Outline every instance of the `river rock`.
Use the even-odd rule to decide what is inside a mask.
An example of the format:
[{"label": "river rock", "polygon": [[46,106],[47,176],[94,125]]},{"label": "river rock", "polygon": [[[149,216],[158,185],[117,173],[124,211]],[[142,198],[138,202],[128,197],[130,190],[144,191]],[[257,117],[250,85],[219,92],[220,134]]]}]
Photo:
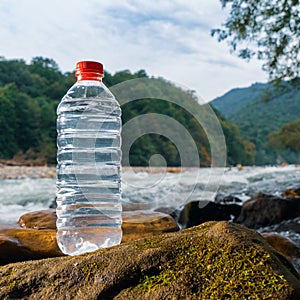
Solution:
[{"label": "river rock", "polygon": [[[166,232],[178,231],[180,229],[172,217],[166,214],[160,212],[144,211],[137,211],[128,211],[122,212],[123,223],[122,225],[123,235],[122,242],[126,242],[132,240],[151,236],[160,234]],[[21,216],[18,222],[23,228],[44,229],[56,229],[56,214],[54,209],[40,211],[27,213]]]},{"label": "river rock", "polygon": [[209,222],[199,226],[173,233],[169,233],[136,241],[74,257],[60,257],[12,264],[0,267],[0,299],[95,299],[141,299],[145,300],[178,299],[300,299],[300,285],[299,276],[287,259],[273,249],[259,234],[254,231],[239,225],[226,222]]},{"label": "river rock", "polygon": [[235,220],[239,215],[241,210],[241,206],[236,204],[222,204],[209,201],[191,201],[185,205],[179,216],[178,222],[183,228],[187,228],[198,225],[205,222],[210,221]]},{"label": "river rock", "polygon": [[179,231],[179,227],[172,217],[167,214],[159,212],[145,211],[128,211],[122,213],[123,221],[122,227],[123,233],[122,242],[126,242],[137,239],[157,235],[167,232]]},{"label": "river rock", "polygon": [[26,213],[21,216],[18,221],[18,223],[21,227],[25,228],[38,229],[52,229],[56,230],[56,213],[54,209],[47,209],[49,210],[44,210]]},{"label": "river rock", "polygon": [[293,219],[300,215],[300,198],[296,197],[289,197],[285,198],[261,193],[260,193],[249,200],[248,200],[243,204],[241,212],[237,222],[246,226],[250,228],[258,228],[280,223],[284,220]]},{"label": "river rock", "polygon": [[[264,232],[264,231],[281,233],[284,232],[288,232],[292,235],[294,235],[296,239],[300,241],[295,235],[296,235],[300,234],[300,217],[298,217],[294,219],[285,220],[278,224],[271,225],[266,227],[260,228],[259,231]],[[299,245],[300,247],[300,242]]]},{"label": "river rock", "polygon": [[[55,210],[48,209],[40,211],[27,213],[21,216],[18,222],[22,227],[6,228],[0,229],[0,266],[7,263],[51,257],[64,255],[59,249],[56,242],[56,215]],[[179,227],[172,217],[166,214],[158,212],[144,211],[134,211],[132,212],[123,212],[123,221],[122,228],[123,232],[122,243],[138,239],[161,234],[167,232],[179,231]]]},{"label": "river rock", "polygon": [[287,197],[299,197],[300,195],[300,188],[288,188],[290,189],[286,189],[282,194],[282,196]]},{"label": "river rock", "polygon": [[15,262],[38,259],[44,258],[61,256],[63,255],[59,249],[56,242],[56,230],[38,230],[32,229],[10,228],[2,229],[0,231],[0,266],[8,263]]},{"label": "river rock", "polygon": [[262,235],[272,247],[285,256],[290,259],[296,258],[300,258],[300,250],[295,243],[288,238],[285,237],[275,232],[263,232]]}]

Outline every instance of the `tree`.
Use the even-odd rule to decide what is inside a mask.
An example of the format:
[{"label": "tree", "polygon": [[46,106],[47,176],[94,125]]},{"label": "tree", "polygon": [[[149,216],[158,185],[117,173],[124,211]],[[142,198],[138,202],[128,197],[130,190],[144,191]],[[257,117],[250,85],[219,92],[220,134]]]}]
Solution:
[{"label": "tree", "polygon": [[272,132],[269,136],[269,144],[280,153],[284,150],[288,149],[294,152],[299,153],[300,153],[300,120],[295,120],[285,125],[278,131]]},{"label": "tree", "polygon": [[264,61],[263,65],[263,69],[269,73],[271,79],[293,79],[298,77],[300,73],[300,9],[299,0],[220,0],[223,8],[230,6],[229,16],[221,28],[211,30],[212,36],[217,35],[219,41],[227,40],[231,46],[232,52],[237,52],[239,57],[246,59],[250,59],[256,57],[260,60]]},{"label": "tree", "polygon": [[7,95],[7,89],[10,87],[6,86],[4,87],[0,87],[0,158],[10,157],[19,150],[18,145],[16,139],[16,121],[15,106],[13,102]]},{"label": "tree", "polygon": [[40,57],[34,57],[31,61],[31,63],[28,68],[31,73],[33,74],[37,74],[41,77],[47,79],[47,85],[49,85],[59,81],[62,77],[57,64],[53,59]]}]

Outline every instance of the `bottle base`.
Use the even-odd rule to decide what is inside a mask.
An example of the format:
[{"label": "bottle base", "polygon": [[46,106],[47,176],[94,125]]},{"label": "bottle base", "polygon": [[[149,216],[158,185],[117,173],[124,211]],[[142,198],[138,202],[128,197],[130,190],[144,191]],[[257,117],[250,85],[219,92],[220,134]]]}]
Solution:
[{"label": "bottle base", "polygon": [[93,227],[91,228],[69,229],[59,229],[57,232],[57,243],[60,249],[64,254],[73,256],[95,251],[102,248],[106,248],[120,244],[122,239],[122,232],[121,228],[109,228],[103,227],[97,228]]}]

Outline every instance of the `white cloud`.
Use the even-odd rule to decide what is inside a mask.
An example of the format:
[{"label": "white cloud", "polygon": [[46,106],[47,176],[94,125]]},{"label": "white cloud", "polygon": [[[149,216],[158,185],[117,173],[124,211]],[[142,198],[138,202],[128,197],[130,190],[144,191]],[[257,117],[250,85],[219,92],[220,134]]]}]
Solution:
[{"label": "white cloud", "polygon": [[221,44],[210,36],[210,30],[220,25],[224,20],[224,14],[221,9],[221,3],[217,0],[190,0],[159,0],[154,2],[143,0],[117,0],[113,1],[105,0],[43,0],[28,0],[24,1],[14,0],[0,0],[0,55],[10,58],[23,58],[28,61],[35,56],[43,56],[53,58],[64,72],[74,69],[75,62],[82,59],[93,59],[102,61],[107,69],[112,72],[124,69],[129,69],[133,71],[144,69],[151,75],[158,76],[181,83],[197,91],[205,100],[209,100],[226,92],[232,88],[243,85],[249,85],[256,81],[261,81],[266,79],[257,62],[247,63],[229,54],[229,50],[225,43]]}]

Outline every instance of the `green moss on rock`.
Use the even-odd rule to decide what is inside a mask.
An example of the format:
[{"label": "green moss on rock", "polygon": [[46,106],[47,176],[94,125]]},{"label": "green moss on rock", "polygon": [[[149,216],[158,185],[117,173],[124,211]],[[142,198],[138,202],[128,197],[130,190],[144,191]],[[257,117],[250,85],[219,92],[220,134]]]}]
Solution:
[{"label": "green moss on rock", "polygon": [[298,275],[290,263],[270,246],[266,242],[258,233],[238,225],[225,222],[210,222],[179,232],[166,234],[119,245],[114,247],[75,257],[65,257],[19,263],[0,267],[0,299],[21,299],[25,297],[32,299],[135,299],[264,299],[300,299],[300,283]]}]

